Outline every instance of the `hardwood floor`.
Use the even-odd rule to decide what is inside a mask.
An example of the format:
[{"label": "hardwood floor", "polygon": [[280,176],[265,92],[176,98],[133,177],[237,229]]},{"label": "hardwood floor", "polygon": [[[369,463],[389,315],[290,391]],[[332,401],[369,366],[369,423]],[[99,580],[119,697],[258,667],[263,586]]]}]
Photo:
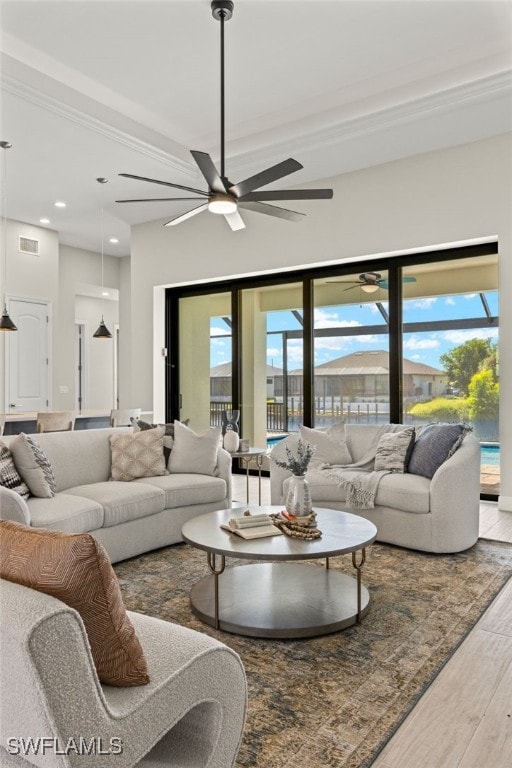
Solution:
[{"label": "hardwood floor", "polygon": [[[371,768],[511,768],[512,758],[512,578],[500,593],[374,762]],[[495,502],[481,502],[480,536],[512,543],[512,512],[499,511]],[[245,476],[234,475],[234,498],[246,502]],[[270,484],[268,478],[262,478],[262,504],[270,504]],[[251,503],[258,503],[257,477],[251,477],[249,488]]]}]

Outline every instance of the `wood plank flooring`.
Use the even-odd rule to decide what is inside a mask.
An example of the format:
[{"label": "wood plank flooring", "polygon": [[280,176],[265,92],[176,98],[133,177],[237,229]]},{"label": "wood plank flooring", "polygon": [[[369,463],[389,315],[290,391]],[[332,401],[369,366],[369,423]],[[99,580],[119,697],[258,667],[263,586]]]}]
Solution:
[{"label": "wood plank flooring", "polygon": [[[371,768],[512,768],[512,578],[494,601],[374,762]],[[495,502],[481,502],[480,536],[512,543],[512,512],[499,511]],[[234,475],[234,497],[246,502],[245,476]],[[268,478],[262,478],[262,504],[270,504],[270,486]],[[250,503],[258,503],[257,477],[250,477]]]}]

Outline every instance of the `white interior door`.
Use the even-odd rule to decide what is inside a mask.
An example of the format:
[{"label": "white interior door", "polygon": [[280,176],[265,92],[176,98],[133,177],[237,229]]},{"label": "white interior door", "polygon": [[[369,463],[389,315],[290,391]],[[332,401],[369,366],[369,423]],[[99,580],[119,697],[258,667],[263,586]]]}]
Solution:
[{"label": "white interior door", "polygon": [[30,300],[11,299],[9,303],[9,314],[19,330],[8,334],[7,345],[7,369],[6,412],[15,413],[48,410],[49,376],[49,322],[48,303]]}]

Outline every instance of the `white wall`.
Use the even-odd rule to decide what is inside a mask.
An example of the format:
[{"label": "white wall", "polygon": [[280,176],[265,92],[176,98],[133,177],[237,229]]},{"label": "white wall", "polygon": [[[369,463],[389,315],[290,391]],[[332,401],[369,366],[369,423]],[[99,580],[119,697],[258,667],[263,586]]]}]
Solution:
[{"label": "white wall", "polygon": [[[138,287],[131,297],[132,314],[138,316],[128,343],[132,353],[130,365],[131,397],[144,409],[153,409],[153,358],[161,352],[152,343],[154,326],[163,322],[162,314],[154,318],[153,305],[154,286],[212,279],[261,271],[271,271],[323,262],[362,259],[370,255],[496,236],[499,242],[500,286],[502,299],[500,306],[500,372],[502,393],[500,435],[502,450],[501,506],[512,509],[512,475],[503,469],[512,466],[512,353],[512,134],[506,134],[491,139],[416,156],[319,182],[314,186],[333,186],[335,199],[294,205],[297,210],[307,210],[308,216],[304,222],[295,224],[249,212],[243,212],[247,229],[232,233],[222,218],[203,213],[176,227],[164,228],[161,221],[139,225],[132,229],[131,284]],[[155,412],[162,407],[157,402]]]}]

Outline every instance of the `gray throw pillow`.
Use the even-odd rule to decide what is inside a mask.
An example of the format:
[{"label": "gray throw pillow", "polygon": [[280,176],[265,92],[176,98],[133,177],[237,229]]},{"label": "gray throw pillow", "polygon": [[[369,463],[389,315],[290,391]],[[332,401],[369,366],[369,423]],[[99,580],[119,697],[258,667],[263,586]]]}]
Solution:
[{"label": "gray throw pillow", "polygon": [[409,427],[396,433],[386,433],[381,436],[377,445],[375,459],[374,470],[385,470],[398,473],[405,473],[407,469],[414,446],[415,440],[415,427]]},{"label": "gray throw pillow", "polygon": [[432,478],[437,470],[457,449],[470,429],[467,425],[454,423],[450,424],[437,423],[427,425],[420,430],[413,449],[408,468],[409,473]]},{"label": "gray throw pillow", "polygon": [[211,427],[201,434],[196,433],[181,422],[175,421],[174,445],[169,459],[168,468],[171,473],[194,473],[214,476],[217,471],[217,456],[220,445],[221,433],[221,427]]},{"label": "gray throw pillow", "polygon": [[10,444],[10,450],[16,467],[21,477],[27,485],[32,495],[42,498],[52,498],[56,491],[56,481],[50,461],[41,447],[30,435],[20,433]]},{"label": "gray throw pillow", "polygon": [[6,445],[0,441],[0,485],[9,489],[17,493],[25,499],[29,498],[30,490],[19,474],[10,451]]}]

